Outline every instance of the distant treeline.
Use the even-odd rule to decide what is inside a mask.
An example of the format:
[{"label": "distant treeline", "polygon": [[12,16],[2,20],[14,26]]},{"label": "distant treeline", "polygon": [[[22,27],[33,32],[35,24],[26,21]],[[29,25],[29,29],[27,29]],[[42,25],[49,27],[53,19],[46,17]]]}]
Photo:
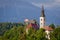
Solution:
[{"label": "distant treeline", "polygon": [[24,24],[22,23],[0,23],[0,36],[4,34],[4,32],[14,27],[14,26],[18,27],[19,26],[24,26]]}]

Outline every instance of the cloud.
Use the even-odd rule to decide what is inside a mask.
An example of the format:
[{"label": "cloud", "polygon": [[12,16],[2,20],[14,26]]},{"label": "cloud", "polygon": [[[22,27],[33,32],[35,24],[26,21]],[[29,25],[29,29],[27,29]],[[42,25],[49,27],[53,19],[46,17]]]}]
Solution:
[{"label": "cloud", "polygon": [[[13,6],[11,7],[16,6],[21,7],[21,5],[25,2],[27,2],[33,4],[34,6],[41,7],[42,5],[43,4],[45,8],[51,8],[56,7],[60,7],[60,0],[0,0],[0,7],[4,7],[8,5],[9,6]],[[18,5],[17,6],[17,4],[18,4]],[[23,6],[24,6],[24,5],[23,4]]]},{"label": "cloud", "polygon": [[52,1],[47,1],[43,2],[45,1],[41,2],[32,2],[32,3],[34,6],[41,7],[42,5],[43,4],[45,8],[51,8],[56,7],[60,7],[60,0],[53,0],[55,1],[50,0]]}]

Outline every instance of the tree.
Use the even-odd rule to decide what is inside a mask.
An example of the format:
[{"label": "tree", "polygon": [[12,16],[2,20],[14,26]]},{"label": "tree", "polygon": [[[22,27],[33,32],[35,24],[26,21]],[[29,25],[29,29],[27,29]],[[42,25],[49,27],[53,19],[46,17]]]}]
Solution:
[{"label": "tree", "polygon": [[45,30],[41,28],[42,29],[37,30],[36,34],[37,40],[47,40],[46,36],[45,38],[46,35]]},{"label": "tree", "polygon": [[4,37],[0,36],[0,40],[3,40],[3,38]]},{"label": "tree", "polygon": [[54,24],[51,24],[48,26],[52,28],[55,29],[55,25]]},{"label": "tree", "polygon": [[60,27],[55,28],[54,30],[51,34],[51,40],[60,40]]},{"label": "tree", "polygon": [[26,40],[26,36],[25,32],[24,27],[20,26],[18,27],[14,26],[14,27],[4,33],[3,40]]},{"label": "tree", "polygon": [[17,28],[15,27],[12,28],[4,33],[4,40],[16,40],[18,36]]},{"label": "tree", "polygon": [[32,28],[30,28],[28,32],[28,34],[26,34],[26,40],[36,40],[36,30]]},{"label": "tree", "polygon": [[46,34],[44,29],[40,29],[36,30],[32,28],[29,30],[29,34],[27,34],[26,39],[27,40],[47,40],[47,39],[46,36],[45,38]]}]

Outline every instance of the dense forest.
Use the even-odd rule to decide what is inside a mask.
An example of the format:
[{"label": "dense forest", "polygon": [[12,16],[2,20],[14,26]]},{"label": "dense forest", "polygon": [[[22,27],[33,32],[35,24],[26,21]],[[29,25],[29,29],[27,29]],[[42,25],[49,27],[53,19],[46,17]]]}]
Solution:
[{"label": "dense forest", "polygon": [[[45,36],[46,34],[44,31],[44,29],[40,29],[36,30],[32,28],[31,27],[28,34],[26,34],[26,25],[23,23],[0,23],[0,40],[48,40]],[[54,29],[53,32],[50,33],[50,35],[51,39],[49,40],[56,40],[60,40],[60,26],[55,26],[54,24],[50,24],[52,25],[48,25]]]}]

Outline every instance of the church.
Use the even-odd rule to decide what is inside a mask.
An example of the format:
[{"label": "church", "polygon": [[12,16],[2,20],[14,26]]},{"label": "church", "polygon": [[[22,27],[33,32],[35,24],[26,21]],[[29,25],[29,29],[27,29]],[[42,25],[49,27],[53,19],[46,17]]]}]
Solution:
[{"label": "church", "polygon": [[45,25],[45,20],[46,20],[45,16],[46,16],[44,12],[44,6],[42,6],[41,10],[42,8],[41,13],[39,20],[40,20],[39,25],[37,24],[35,20],[31,20],[25,19],[24,21],[27,25],[26,29],[26,33],[28,33],[28,31],[31,27],[35,29],[39,29],[43,28],[45,31],[47,35],[46,34],[46,38],[50,39],[50,35],[49,34],[53,29],[50,27]]}]

